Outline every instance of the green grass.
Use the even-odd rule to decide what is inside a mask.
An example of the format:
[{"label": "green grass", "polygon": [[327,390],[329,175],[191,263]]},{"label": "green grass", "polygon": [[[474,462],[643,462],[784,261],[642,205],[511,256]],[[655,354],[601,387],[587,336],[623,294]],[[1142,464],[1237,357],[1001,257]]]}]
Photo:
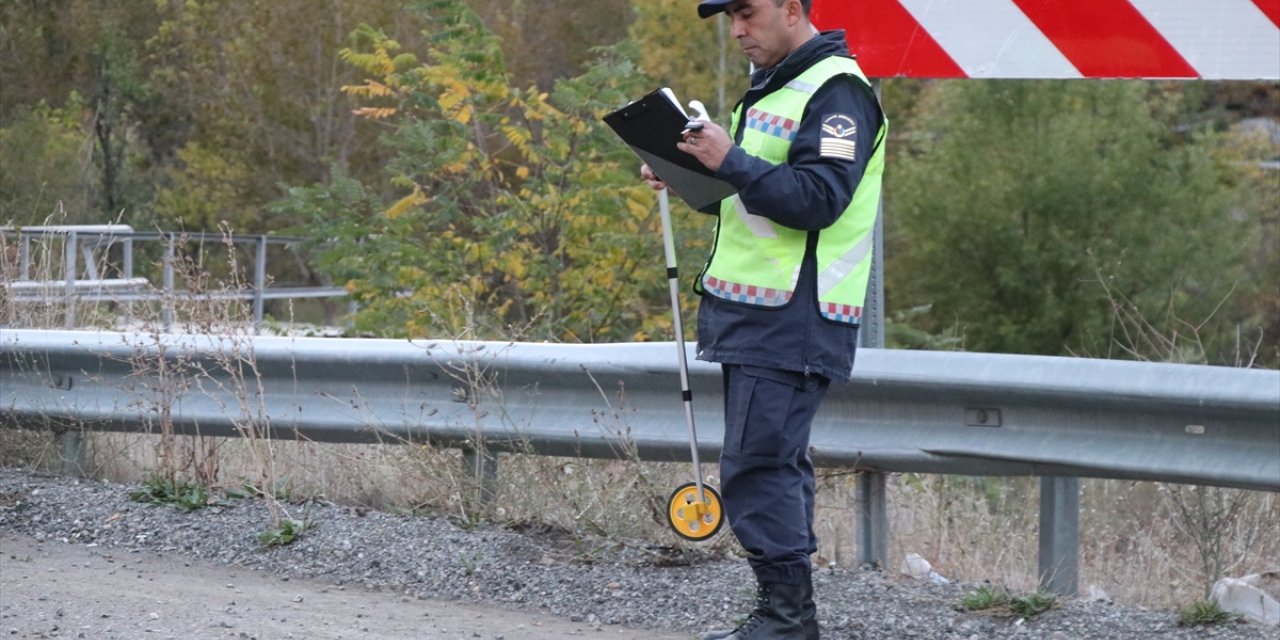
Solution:
[{"label": "green grass", "polygon": [[961,606],[968,611],[984,611],[999,607],[1007,606],[1012,598],[1002,587],[984,586],[964,596],[961,601]]},{"label": "green grass", "polygon": [[305,522],[289,518],[282,520],[279,526],[270,528],[258,534],[258,539],[262,545],[268,547],[289,545],[298,539],[308,527]]},{"label": "green grass", "polygon": [[994,586],[984,586],[962,597],[960,604],[963,609],[969,611],[983,611],[995,616],[1029,618],[1049,610],[1057,606],[1057,597],[1040,589],[1026,596],[1014,597],[1002,587]]},{"label": "green grass", "polygon": [[1010,609],[1013,614],[1025,618],[1029,618],[1049,610],[1057,606],[1057,597],[1040,589],[1033,593],[1025,596],[1013,599],[1010,603]]},{"label": "green grass", "polygon": [[1178,610],[1178,626],[1206,626],[1220,624],[1237,623],[1243,620],[1242,615],[1222,609],[1216,601],[1210,600],[1203,600],[1183,607]]},{"label": "green grass", "polygon": [[129,497],[133,501],[145,503],[170,505],[188,512],[200,509],[210,505],[210,494],[206,488],[192,483],[150,475],[144,482],[144,489],[137,491],[130,492]]}]

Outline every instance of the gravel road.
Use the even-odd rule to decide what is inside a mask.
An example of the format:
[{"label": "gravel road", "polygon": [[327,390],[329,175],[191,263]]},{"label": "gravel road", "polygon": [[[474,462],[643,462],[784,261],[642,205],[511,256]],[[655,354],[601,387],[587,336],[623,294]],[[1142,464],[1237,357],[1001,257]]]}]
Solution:
[{"label": "gravel road", "polygon": [[[533,639],[575,637],[675,639],[721,624],[746,610],[753,595],[746,562],[689,548],[605,539],[575,539],[553,531],[458,527],[445,518],[401,516],[320,502],[290,505],[290,512],[312,524],[298,540],[287,546],[264,548],[256,537],[269,521],[266,504],[258,500],[224,499],[218,506],[189,513],[128,500],[132,487],[0,469],[0,636],[24,638],[316,638]],[[842,568],[817,572],[815,584],[824,639],[958,639],[1019,638],[1048,640],[1162,638],[1280,639],[1280,629],[1245,624],[1204,628],[1179,628],[1175,614],[1072,599],[1035,618],[1019,620],[958,611],[957,602],[974,584],[933,585],[890,573]]]}]

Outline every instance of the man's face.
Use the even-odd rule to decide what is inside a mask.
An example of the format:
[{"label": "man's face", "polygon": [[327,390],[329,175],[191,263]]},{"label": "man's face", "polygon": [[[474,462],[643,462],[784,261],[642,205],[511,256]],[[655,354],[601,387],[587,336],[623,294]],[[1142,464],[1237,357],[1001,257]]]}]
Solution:
[{"label": "man's face", "polygon": [[798,8],[798,3],[788,0],[779,7],[775,5],[774,0],[736,0],[725,9],[732,22],[731,33],[738,41],[746,57],[759,69],[771,68],[788,55],[794,47],[791,28],[795,21],[794,13]]}]

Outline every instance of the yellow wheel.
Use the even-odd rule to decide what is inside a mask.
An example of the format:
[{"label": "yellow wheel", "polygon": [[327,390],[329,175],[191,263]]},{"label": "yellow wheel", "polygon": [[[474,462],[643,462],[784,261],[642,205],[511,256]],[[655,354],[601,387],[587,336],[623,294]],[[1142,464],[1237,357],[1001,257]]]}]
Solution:
[{"label": "yellow wheel", "polygon": [[668,522],[677,535],[692,541],[701,541],[709,538],[717,533],[723,522],[723,513],[720,497],[716,491],[707,485],[703,484],[704,500],[698,501],[698,491],[696,483],[688,483],[677,488],[670,497],[668,503]]}]

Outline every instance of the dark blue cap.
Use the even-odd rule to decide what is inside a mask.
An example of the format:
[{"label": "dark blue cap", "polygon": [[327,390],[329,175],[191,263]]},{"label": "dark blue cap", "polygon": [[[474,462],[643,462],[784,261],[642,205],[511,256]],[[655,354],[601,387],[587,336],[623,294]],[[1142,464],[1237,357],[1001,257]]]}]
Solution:
[{"label": "dark blue cap", "polygon": [[725,10],[726,6],[732,3],[735,0],[703,0],[698,6],[698,12],[700,17],[704,19],[712,16]]}]

